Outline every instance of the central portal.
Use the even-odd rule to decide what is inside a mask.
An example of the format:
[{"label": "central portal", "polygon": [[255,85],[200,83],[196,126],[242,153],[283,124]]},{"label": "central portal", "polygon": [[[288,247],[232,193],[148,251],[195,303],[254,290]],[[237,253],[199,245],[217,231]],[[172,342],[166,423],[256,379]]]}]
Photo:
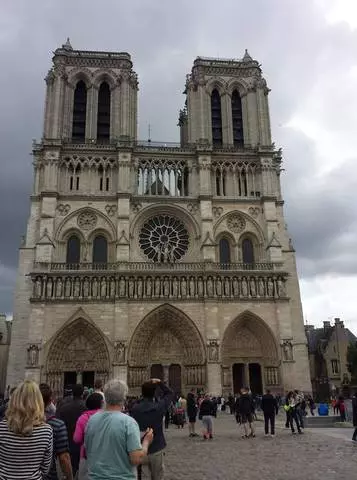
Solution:
[{"label": "central portal", "polygon": [[129,366],[128,382],[132,394],[139,394],[141,384],[149,378],[159,378],[172,388],[176,394],[186,393],[192,388],[205,388],[206,380],[206,369],[205,350],[201,336],[194,324],[184,313],[170,305],[164,305],[146,316],[138,326],[133,335],[128,354]]}]

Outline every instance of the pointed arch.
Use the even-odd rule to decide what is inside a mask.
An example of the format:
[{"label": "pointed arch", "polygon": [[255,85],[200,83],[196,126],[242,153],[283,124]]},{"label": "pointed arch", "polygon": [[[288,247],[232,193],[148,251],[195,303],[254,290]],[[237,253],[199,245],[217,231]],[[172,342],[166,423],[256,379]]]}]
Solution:
[{"label": "pointed arch", "polygon": [[106,341],[104,336],[98,327],[88,318],[83,310],[79,309],[75,315],[60,329],[44,347],[45,356],[45,369],[47,381],[57,396],[62,394],[64,385],[65,372],[71,372],[75,373],[86,372],[92,372],[96,378],[101,378],[104,382],[109,378],[110,372],[110,356]]},{"label": "pointed arch", "polygon": [[243,127],[243,121],[242,104],[240,92],[236,89],[234,89],[231,96],[232,121],[233,135],[233,142],[235,146],[241,146],[244,144]]},{"label": "pointed arch", "polygon": [[265,363],[270,365],[274,364],[278,365],[279,356],[279,352],[275,336],[270,328],[264,320],[257,315],[248,310],[245,310],[229,323],[224,333],[221,349],[222,359],[223,363],[229,365],[246,358],[262,359]]},{"label": "pointed arch", "polygon": [[98,93],[98,102],[97,125],[97,140],[101,142],[109,142],[110,136],[111,109],[111,90],[108,82],[104,80],[100,85]]},{"label": "pointed arch", "polygon": [[222,115],[221,101],[221,97],[219,92],[217,88],[213,88],[211,95],[211,114],[212,136],[212,144],[220,147],[223,143]]},{"label": "pointed arch", "polygon": [[129,348],[128,356],[129,366],[133,367],[137,366],[141,367],[149,365],[151,361],[151,354],[150,347],[156,335],[167,332],[180,344],[182,351],[182,360],[185,365],[204,365],[206,358],[205,347],[200,332],[194,323],[184,312],[169,304],[165,304],[158,307],[145,316],[136,328],[132,336]]},{"label": "pointed arch", "polygon": [[84,141],[86,132],[86,123],[87,101],[87,87],[84,81],[81,78],[77,83],[75,87],[73,99],[73,107],[72,130],[72,139],[75,141]]}]

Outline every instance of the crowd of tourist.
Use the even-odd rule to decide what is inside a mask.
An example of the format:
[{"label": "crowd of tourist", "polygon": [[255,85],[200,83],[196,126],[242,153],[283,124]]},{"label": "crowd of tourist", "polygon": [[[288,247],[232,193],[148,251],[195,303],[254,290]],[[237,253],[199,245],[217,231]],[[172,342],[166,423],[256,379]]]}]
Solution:
[{"label": "crowd of tourist", "polygon": [[[202,440],[207,441],[214,439],[214,419],[219,411],[232,415],[240,427],[242,439],[255,438],[255,424],[257,410],[264,416],[264,430],[266,436],[275,436],[275,418],[279,411],[285,411],[287,428],[293,433],[303,434],[304,421],[307,411],[314,416],[315,405],[312,398],[296,390],[288,393],[285,397],[275,396],[268,389],[263,396],[252,395],[248,388],[242,388],[237,395],[214,397],[204,393],[191,390],[187,396],[175,396],[173,391],[159,379],[151,379],[142,385],[141,398],[127,397],[128,386],[123,382],[114,378],[103,387],[102,381],[97,381],[93,389],[84,388],[80,385],[76,385],[65,391],[64,398],[56,401],[53,397],[49,385],[26,380],[10,392],[9,400],[0,409],[0,479],[13,480],[27,479],[36,480],[58,480],[63,478],[83,480],[142,479],[142,464],[147,466],[151,480],[162,480],[164,475],[164,453],[166,445],[164,430],[173,425],[181,429],[187,422],[189,438],[201,436],[196,430],[197,419],[202,421]],[[356,415],[355,423],[357,427],[357,397],[354,397],[353,404]],[[338,401],[340,412],[342,402]],[[357,428],[353,438],[357,438]]]}]

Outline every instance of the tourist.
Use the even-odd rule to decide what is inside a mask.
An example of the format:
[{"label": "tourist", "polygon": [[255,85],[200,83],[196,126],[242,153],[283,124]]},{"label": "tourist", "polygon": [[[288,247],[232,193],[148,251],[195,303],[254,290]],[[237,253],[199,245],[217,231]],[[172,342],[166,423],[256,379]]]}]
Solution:
[{"label": "tourist", "polygon": [[70,451],[73,474],[75,476],[79,468],[80,456],[80,446],[73,441],[73,436],[78,418],[87,410],[83,398],[83,394],[84,390],[83,386],[78,384],[73,387],[72,392],[72,399],[62,403],[57,412],[57,417],[64,421],[67,428],[69,445],[69,451]]},{"label": "tourist", "polygon": [[103,385],[103,383],[101,379],[96,379],[95,383],[94,384],[94,392],[92,393],[98,393],[102,395],[103,400],[104,400]]},{"label": "tourist", "polygon": [[273,438],[275,435],[275,417],[277,409],[277,401],[275,397],[271,393],[270,389],[266,389],[266,394],[262,396],[261,407],[264,415],[265,427],[265,436],[269,436],[269,423],[270,425],[270,434]]},{"label": "tourist", "polygon": [[87,411],[84,412],[78,419],[76,425],[75,431],[73,437],[74,442],[80,445],[80,461],[78,473],[78,480],[83,480],[87,479],[87,468],[85,455],[84,442],[85,430],[90,417],[96,413],[102,408],[103,404],[103,396],[99,393],[93,393],[87,397],[86,404]]},{"label": "tourist", "polygon": [[343,396],[340,396],[338,399],[338,404],[337,402],[339,413],[340,411],[340,420],[341,422],[345,422],[346,420],[346,409]]},{"label": "tourist", "polygon": [[253,400],[247,388],[241,388],[241,394],[238,401],[238,410],[240,418],[241,423],[243,428],[242,437],[243,438],[255,437],[255,432],[253,420],[254,416],[254,405]]},{"label": "tourist", "polygon": [[355,392],[352,398],[352,407],[353,421],[353,425],[355,428],[353,433],[352,440],[356,442],[357,440],[357,392]]},{"label": "tourist", "polygon": [[316,407],[315,403],[311,395],[308,398],[308,403],[311,416],[314,416],[315,415],[315,411],[314,413]]},{"label": "tourist", "polygon": [[[138,424],[141,432],[145,431],[149,428],[153,430],[154,439],[148,450],[147,462],[151,475],[151,480],[160,480],[163,478],[164,458],[164,450],[166,446],[166,442],[163,431],[163,419],[173,399],[174,394],[171,389],[166,386],[160,379],[152,379],[142,384],[142,400],[136,403],[133,407],[131,414]],[[159,397],[155,400],[155,394]]]},{"label": "tourist", "polygon": [[191,389],[187,396],[187,413],[189,425],[189,436],[192,437],[197,437],[198,435],[195,431],[195,427],[197,415],[197,405],[195,396],[194,391],[194,389]]},{"label": "tourist", "polygon": [[61,469],[67,480],[73,480],[71,461],[68,443],[68,436],[66,426],[63,421],[55,417],[56,410],[52,401],[52,392],[50,386],[42,382],[39,387],[41,392],[44,404],[46,422],[52,427],[53,433],[53,458],[51,468],[49,473],[45,478],[49,480],[57,480],[58,476],[57,473],[56,460],[58,460]]},{"label": "tourist", "polygon": [[294,391],[295,403],[295,408],[298,421],[300,425],[300,428],[304,428],[304,417],[306,414],[306,402],[303,393],[296,390]]},{"label": "tourist", "polygon": [[104,387],[105,409],[90,417],[87,426],[84,444],[87,458],[88,476],[89,480],[110,480],[117,479],[136,480],[137,476],[135,466],[140,465],[146,456],[153,437],[153,429],[147,429],[141,443],[139,426],[135,420],[122,412],[128,390],[127,386],[122,380],[115,379],[108,382]]},{"label": "tourist", "polygon": [[287,413],[287,420],[292,432],[292,434],[296,434],[294,427],[294,420],[299,434],[303,433],[300,427],[300,425],[298,417],[296,411],[296,396],[294,392],[290,391],[287,396],[286,399],[286,403],[285,407],[284,407]]},{"label": "tourist", "polygon": [[338,403],[336,397],[333,397],[331,403],[333,409],[333,413],[334,415],[339,414],[339,410]]},{"label": "tourist", "polygon": [[199,415],[199,419],[202,420],[203,428],[204,428],[203,432],[203,436],[204,440],[209,439],[213,439],[213,417],[215,414],[215,407],[208,394],[206,394],[203,400],[200,405]]},{"label": "tourist", "polygon": [[6,480],[18,480],[22,479],[43,480],[49,473],[52,461],[53,443],[53,431],[50,425],[46,424],[43,399],[37,384],[29,380],[25,380],[15,390],[11,396],[4,420],[0,421],[0,478]]}]

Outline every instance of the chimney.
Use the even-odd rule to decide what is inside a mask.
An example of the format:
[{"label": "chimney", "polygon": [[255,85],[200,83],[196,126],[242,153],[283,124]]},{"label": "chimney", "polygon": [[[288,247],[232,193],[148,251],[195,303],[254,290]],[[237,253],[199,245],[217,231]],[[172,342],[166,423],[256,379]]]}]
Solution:
[{"label": "chimney", "polygon": [[335,321],[335,325],[336,327],[339,326],[342,328],[344,328],[344,322],[339,319],[341,318],[335,318],[334,321]]},{"label": "chimney", "polygon": [[331,328],[331,324],[330,321],[324,321],[323,323],[323,327],[325,331],[326,331]]}]

